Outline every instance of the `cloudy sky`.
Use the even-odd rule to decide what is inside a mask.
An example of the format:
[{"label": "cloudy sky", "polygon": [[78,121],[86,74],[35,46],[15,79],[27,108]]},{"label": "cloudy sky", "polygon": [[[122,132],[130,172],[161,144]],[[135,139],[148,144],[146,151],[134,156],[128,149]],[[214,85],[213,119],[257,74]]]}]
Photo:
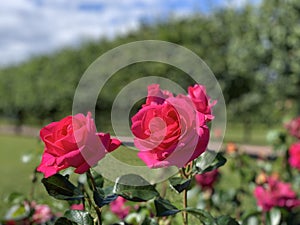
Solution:
[{"label": "cloudy sky", "polygon": [[43,54],[51,52],[65,46],[76,46],[85,40],[94,39],[98,39],[103,36],[112,38],[117,34],[123,34],[131,30],[138,29],[140,20],[154,21],[168,15],[179,16],[186,16],[199,11],[207,13],[212,9],[216,7],[239,7],[244,4],[248,0],[170,0],[166,1],[162,0],[4,0],[0,2],[0,66],[8,65],[24,61],[34,55]]}]

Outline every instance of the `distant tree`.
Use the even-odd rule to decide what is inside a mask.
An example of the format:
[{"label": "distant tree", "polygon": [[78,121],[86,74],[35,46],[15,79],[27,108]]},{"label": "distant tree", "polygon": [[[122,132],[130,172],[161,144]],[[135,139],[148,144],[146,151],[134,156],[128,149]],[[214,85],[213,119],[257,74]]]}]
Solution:
[{"label": "distant tree", "polygon": [[[283,1],[275,0],[263,0],[260,5],[247,5],[240,9],[224,8],[207,15],[198,14],[189,18],[179,19],[173,18],[153,24],[143,24],[139,30],[132,32],[125,36],[117,37],[113,40],[102,40],[86,42],[77,48],[66,48],[47,56],[39,56],[19,65],[0,70],[0,114],[5,117],[15,118],[18,124],[30,121],[43,124],[47,120],[56,120],[71,113],[74,94],[78,83],[83,73],[94,60],[107,51],[122,44],[133,41],[153,39],[164,40],[179,44],[192,50],[204,60],[212,70],[222,87],[227,106],[229,121],[244,123],[245,137],[249,137],[253,124],[260,123],[271,125],[280,123],[283,115],[289,113],[286,107],[287,99],[297,105],[299,114],[300,110],[299,100],[300,96],[300,53],[298,49],[300,45],[300,2],[296,0]],[[109,121],[109,112],[116,95],[126,84],[142,76],[157,76],[166,77],[173,80],[185,88],[193,83],[184,72],[169,65],[148,62],[134,64],[120,70],[111,78],[102,91],[95,108],[105,116],[104,122]]]},{"label": "distant tree", "polygon": [[269,81],[271,84],[269,90],[283,106],[287,98],[293,100],[298,109],[298,113],[300,114],[300,63],[299,65],[300,57],[300,53],[299,49],[300,43],[300,26],[299,22],[300,18],[300,2],[296,0],[285,1],[273,0],[264,0],[260,8],[261,34],[265,49],[267,53],[266,57],[267,67],[265,68]]}]

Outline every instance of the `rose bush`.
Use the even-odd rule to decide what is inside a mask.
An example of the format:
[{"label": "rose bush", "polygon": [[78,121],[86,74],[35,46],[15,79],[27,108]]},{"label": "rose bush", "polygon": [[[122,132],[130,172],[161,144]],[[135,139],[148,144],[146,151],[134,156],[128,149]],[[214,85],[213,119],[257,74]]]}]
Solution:
[{"label": "rose bush", "polygon": [[286,129],[288,130],[289,134],[299,139],[300,139],[300,117],[295,117],[297,118],[292,119],[290,122],[285,125]]},{"label": "rose bush", "polygon": [[[135,137],[134,142],[135,146],[140,150],[138,156],[145,162],[148,167],[153,168],[172,166],[183,167],[189,162],[196,158],[205,151],[209,140],[209,130],[207,126],[207,121],[213,118],[211,114],[210,105],[208,104],[209,98],[204,90],[200,93],[193,92],[193,98],[183,95],[178,95],[175,97],[169,92],[160,89],[158,84],[153,84],[148,87],[148,94],[146,102],[138,113],[132,117],[132,124],[131,129]],[[207,99],[204,103],[202,99]],[[206,107],[203,106],[207,103]]]},{"label": "rose bush", "polygon": [[285,208],[289,210],[295,207],[300,205],[300,201],[297,197],[296,192],[292,190],[291,185],[290,183],[286,183],[281,181],[276,177],[270,176],[269,178],[268,176],[266,183],[263,184],[256,187],[254,191],[254,196],[256,197],[257,203],[262,209],[264,211],[269,211],[274,207],[281,207]]},{"label": "rose bush", "polygon": [[32,216],[32,220],[33,224],[45,224],[46,222],[51,220],[54,216],[54,215],[51,210],[49,206],[44,204],[34,204],[33,206],[34,212]]},{"label": "rose bush", "polygon": [[[38,204],[38,203],[34,201],[30,202],[26,200],[26,201],[13,205],[8,211],[6,215],[6,219],[3,222],[4,225],[41,225],[50,224],[48,225],[54,224],[54,222],[57,217],[57,216],[51,209],[49,205],[43,204]],[[0,224],[2,224],[2,221],[0,221]]]},{"label": "rose bush", "polygon": [[118,216],[120,219],[124,219],[129,213],[131,208],[129,207],[131,206],[127,206],[124,204],[128,201],[126,199],[120,196],[110,204],[110,208],[111,212]]},{"label": "rose bush", "polygon": [[108,153],[116,149],[122,143],[116,139],[111,139],[109,134],[97,133],[95,124],[90,112],[86,116],[79,114],[72,116],[68,116],[57,122],[53,122],[41,129],[40,136],[45,145],[45,147],[41,162],[37,169],[40,172],[44,173],[45,177],[49,177],[64,169],[71,167],[76,168],[74,172],[81,174],[87,171],[90,167],[94,165]]},{"label": "rose bush", "polygon": [[199,174],[195,175],[195,179],[198,185],[204,190],[209,189],[213,189],[213,186],[220,174],[218,170],[216,169],[203,174]]},{"label": "rose bush", "polygon": [[289,151],[289,160],[288,158],[289,164],[292,166],[290,167],[298,168],[296,169],[300,170],[300,142],[295,142],[297,143],[294,143],[290,146]]},{"label": "rose bush", "polygon": [[[86,116],[82,114],[66,117],[59,121],[51,123],[41,129],[40,136],[45,145],[43,156],[40,164],[34,172],[32,178],[32,183],[36,184],[40,171],[45,175],[41,181],[49,195],[59,200],[68,201],[63,213],[62,209],[63,205],[52,204],[56,209],[52,210],[46,204],[35,205],[24,204],[24,198],[16,193],[9,197],[12,205],[1,224],[26,224],[47,224],[51,225],[66,224],[130,224],[134,225],[145,224],[178,224],[178,219],[173,216],[177,214],[182,214],[182,224],[189,225],[189,219],[188,214],[195,215],[195,220],[191,220],[191,224],[195,224],[196,220],[202,223],[226,225],[230,224],[237,225],[237,221],[229,216],[221,216],[215,217],[209,212],[188,203],[188,191],[193,189],[193,178],[197,173],[196,179],[204,189],[211,188],[218,175],[217,169],[227,163],[222,153],[216,153],[211,150],[199,157],[206,150],[209,139],[209,128],[207,124],[213,119],[211,108],[214,104],[207,95],[205,87],[198,85],[189,88],[189,95],[174,95],[168,91],[160,89],[158,84],[148,86],[148,95],[145,103],[137,114],[132,117],[132,131],[135,136],[134,143],[139,149],[138,156],[151,168],[174,166],[180,167],[177,174],[171,177],[160,186],[145,178],[138,171],[127,174],[123,174],[109,182],[96,169],[90,168],[96,164],[108,153],[120,146],[121,142],[116,139],[112,139],[109,134],[97,133],[95,124],[90,112]],[[77,177],[77,184],[73,183],[69,171],[59,172],[70,167],[75,167],[75,173],[86,174]],[[181,208],[173,204],[171,196],[176,193],[183,195]],[[30,200],[34,199],[34,185],[30,193]],[[168,186],[167,181],[171,188],[173,192],[167,192]]]}]

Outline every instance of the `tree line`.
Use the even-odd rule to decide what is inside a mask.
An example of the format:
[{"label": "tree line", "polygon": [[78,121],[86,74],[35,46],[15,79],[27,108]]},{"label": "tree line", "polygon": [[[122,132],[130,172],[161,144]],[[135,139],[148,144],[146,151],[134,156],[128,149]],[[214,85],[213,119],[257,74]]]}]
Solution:
[{"label": "tree line", "polygon": [[[0,116],[6,119],[12,119],[18,125],[25,123],[43,124],[47,121],[57,120],[66,115],[71,113],[74,94],[78,83],[82,75],[89,65],[102,54],[115,47],[132,41],[153,39],[169,41],[186,47],[193,51],[203,59],[212,70],[222,87],[227,106],[228,120],[242,122],[246,129],[250,129],[252,124],[261,123],[271,125],[281,123],[283,117],[292,116],[300,112],[300,106],[299,102],[300,90],[300,2],[296,0],[285,1],[273,0],[263,0],[260,5],[247,5],[242,8],[225,8],[219,9],[209,14],[196,14],[188,18],[180,19],[171,18],[152,24],[143,23],[139,30],[111,40],[102,39],[83,43],[80,47],[62,49],[52,54],[35,57],[21,64],[0,69]],[[150,62],[133,64],[117,72],[102,91],[103,98],[96,104],[96,110],[101,112],[108,117],[112,102],[119,91],[126,83],[141,76],[157,76],[168,77],[184,87],[190,85],[192,81],[178,69],[163,64]],[[106,117],[103,122],[107,121]]]}]

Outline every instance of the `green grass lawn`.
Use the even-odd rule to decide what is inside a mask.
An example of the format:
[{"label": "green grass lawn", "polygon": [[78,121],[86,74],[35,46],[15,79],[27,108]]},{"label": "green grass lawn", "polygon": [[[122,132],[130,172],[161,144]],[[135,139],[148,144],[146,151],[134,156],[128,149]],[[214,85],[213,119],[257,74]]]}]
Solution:
[{"label": "green grass lawn", "polygon": [[[8,204],[3,202],[11,192],[17,192],[29,195],[31,187],[31,176],[34,169],[38,163],[43,148],[41,144],[36,138],[31,138],[15,136],[0,136],[0,144],[1,148],[0,155],[0,206],[0,218],[2,217]],[[32,160],[27,163],[22,163],[22,156],[32,156]]]},{"label": "green grass lawn", "polygon": [[252,126],[251,130],[247,133],[245,134],[244,128],[242,124],[236,123],[227,123],[226,132],[224,139],[225,142],[234,142],[242,144],[264,145],[268,145],[266,138],[269,131],[275,128],[270,128],[265,125],[261,124],[256,124]]},{"label": "green grass lawn", "polygon": [[[28,182],[30,182],[30,177],[33,171],[39,160],[40,155],[42,152],[43,147],[39,142],[37,138],[33,138],[8,136],[0,136],[0,144],[1,148],[0,159],[0,179],[1,181],[0,192],[2,195],[6,192],[16,191],[20,191],[24,192],[29,191]],[[32,156],[32,160],[27,163],[22,163],[22,156]]]}]

